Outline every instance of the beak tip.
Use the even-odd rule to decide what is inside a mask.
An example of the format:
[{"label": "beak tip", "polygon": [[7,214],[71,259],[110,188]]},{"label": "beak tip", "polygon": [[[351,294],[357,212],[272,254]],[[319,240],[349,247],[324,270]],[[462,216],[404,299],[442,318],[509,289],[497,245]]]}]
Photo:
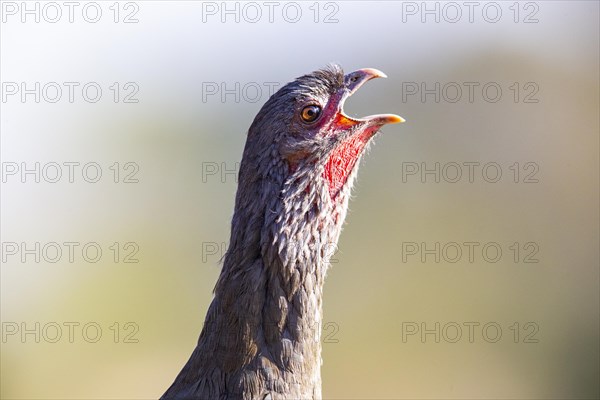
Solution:
[{"label": "beak tip", "polygon": [[377,114],[379,115],[374,115],[366,117],[362,120],[368,120],[372,124],[380,126],[391,124],[401,123],[405,122],[405,119],[395,114]]},{"label": "beak tip", "polygon": [[387,78],[387,75],[383,72],[377,69],[373,68],[364,68],[359,70],[361,72],[365,75],[369,77],[369,79],[376,78]]},{"label": "beak tip", "polygon": [[392,114],[388,116],[387,121],[387,122],[391,124],[400,123],[404,123],[406,120],[398,115]]},{"label": "beak tip", "polygon": [[383,72],[379,70],[375,70],[376,72],[376,73],[375,77],[380,78],[387,78],[388,76]]}]

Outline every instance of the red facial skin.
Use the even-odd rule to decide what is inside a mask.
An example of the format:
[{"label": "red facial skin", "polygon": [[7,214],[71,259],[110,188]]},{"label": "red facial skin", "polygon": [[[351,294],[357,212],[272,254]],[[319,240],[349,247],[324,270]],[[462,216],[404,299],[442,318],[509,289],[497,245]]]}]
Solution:
[{"label": "red facial skin", "polygon": [[337,145],[330,155],[328,160],[325,165],[324,176],[329,184],[329,192],[332,199],[336,197],[348,178],[365,147],[371,138],[379,129],[382,126],[378,124],[371,124],[367,121],[363,121],[355,120],[343,114],[341,110],[341,101],[342,95],[333,95],[326,108],[324,118],[334,114],[328,129],[328,131],[334,134],[345,131],[360,126],[356,132]]},{"label": "red facial skin", "polygon": [[[368,68],[356,71],[346,76],[347,86],[331,96],[325,106],[319,119],[312,128],[316,134],[347,136],[347,131],[354,131],[350,136],[346,137],[332,150],[326,163],[323,175],[329,185],[329,193],[332,200],[336,197],[345,184],[369,141],[384,124],[404,122],[402,118],[396,115],[390,114],[375,115],[361,119],[354,119],[344,114],[342,109],[345,99],[351,95],[365,82],[373,78],[386,76],[380,71]],[[293,165],[290,166],[295,169]]]},{"label": "red facial skin", "polygon": [[[346,182],[355,165],[367,144],[373,135],[376,134],[383,124],[376,123],[375,121],[361,120],[355,120],[345,115],[341,110],[343,101],[343,93],[337,93],[332,96],[324,108],[321,116],[312,128],[316,132],[325,132],[325,135],[342,135],[346,131],[359,126],[358,130],[352,135],[340,142],[331,153],[325,165],[325,169],[323,175],[329,184],[329,190],[330,196],[333,200]],[[291,172],[295,171],[297,167],[296,162],[290,161],[289,166]]]},{"label": "red facial skin", "polygon": [[[346,182],[358,159],[362,153],[366,145],[374,132],[370,129],[366,129],[351,136],[338,145],[332,152],[328,160],[325,165],[324,176],[329,183],[329,192],[332,199],[336,197],[340,190]],[[340,119],[345,118],[338,114]]]}]

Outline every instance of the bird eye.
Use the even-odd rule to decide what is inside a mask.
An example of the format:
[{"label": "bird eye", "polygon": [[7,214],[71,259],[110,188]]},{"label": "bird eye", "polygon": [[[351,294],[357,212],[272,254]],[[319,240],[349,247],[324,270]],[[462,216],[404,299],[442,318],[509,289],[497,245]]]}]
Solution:
[{"label": "bird eye", "polygon": [[301,115],[303,121],[309,123],[313,122],[320,116],[321,112],[321,107],[315,105],[311,105],[303,108]]}]

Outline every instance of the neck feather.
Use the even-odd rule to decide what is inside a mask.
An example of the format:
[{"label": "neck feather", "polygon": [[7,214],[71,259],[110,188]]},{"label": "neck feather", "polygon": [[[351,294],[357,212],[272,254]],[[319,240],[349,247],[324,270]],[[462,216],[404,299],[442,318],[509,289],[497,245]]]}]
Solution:
[{"label": "neck feather", "polygon": [[[191,393],[209,397],[225,392],[242,394],[246,398],[260,398],[265,393],[280,393],[286,398],[321,398],[321,353],[322,297],[324,279],[330,259],[335,250],[346,212],[350,188],[347,184],[332,198],[327,182],[324,178],[325,166],[292,170],[285,164],[270,167],[268,174],[262,176],[243,162],[240,169],[240,177],[229,248],[225,256],[221,274],[215,288],[215,296],[207,314],[197,348],[175,382],[193,382],[196,389]],[[189,392],[175,392],[184,395]]]}]

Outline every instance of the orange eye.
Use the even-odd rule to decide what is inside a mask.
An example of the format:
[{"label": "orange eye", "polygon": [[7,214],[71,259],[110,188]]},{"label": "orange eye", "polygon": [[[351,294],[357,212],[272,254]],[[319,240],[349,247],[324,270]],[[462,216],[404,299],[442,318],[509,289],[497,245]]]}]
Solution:
[{"label": "orange eye", "polygon": [[301,115],[303,121],[309,123],[314,122],[320,116],[321,112],[321,107],[315,105],[311,105],[303,108]]}]

